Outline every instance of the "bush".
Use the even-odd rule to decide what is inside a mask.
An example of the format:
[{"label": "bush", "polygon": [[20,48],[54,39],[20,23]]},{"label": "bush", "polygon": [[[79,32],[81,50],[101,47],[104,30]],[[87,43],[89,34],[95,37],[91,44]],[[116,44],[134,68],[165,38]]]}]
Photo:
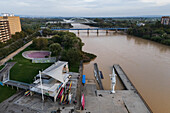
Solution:
[{"label": "bush", "polygon": [[158,42],[161,42],[162,38],[159,36],[153,36],[155,37],[151,37],[151,40]]},{"label": "bush", "polygon": [[146,39],[150,39],[150,36],[148,35],[144,35],[143,38]]},{"label": "bush", "polygon": [[170,45],[170,39],[165,39],[167,40],[163,40],[162,43],[168,45]]}]

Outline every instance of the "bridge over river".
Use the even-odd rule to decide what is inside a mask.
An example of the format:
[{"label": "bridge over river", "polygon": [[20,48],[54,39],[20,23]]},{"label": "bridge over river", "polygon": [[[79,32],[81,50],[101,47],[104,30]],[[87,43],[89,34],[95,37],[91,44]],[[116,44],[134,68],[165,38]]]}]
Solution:
[{"label": "bridge over river", "polygon": [[129,29],[130,28],[69,28],[71,29],[67,28],[69,29],[59,28],[55,28],[50,30],[63,31],[65,31],[74,30],[72,31],[77,30],[79,34],[79,31],[83,30],[87,30],[87,32],[88,34],[90,30],[97,30],[97,33],[99,33],[99,30],[106,30],[106,32],[107,34],[109,30],[116,31],[116,32],[119,31],[125,31]]}]

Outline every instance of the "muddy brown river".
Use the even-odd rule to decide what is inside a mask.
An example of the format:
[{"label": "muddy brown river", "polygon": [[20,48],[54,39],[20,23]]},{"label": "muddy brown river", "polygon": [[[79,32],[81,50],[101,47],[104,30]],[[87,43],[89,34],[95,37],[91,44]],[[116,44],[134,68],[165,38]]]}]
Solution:
[{"label": "muddy brown river", "polygon": [[[113,64],[119,64],[123,69],[136,88],[150,107],[154,113],[170,113],[170,47],[150,41],[142,39],[137,37],[126,35],[115,33],[111,30],[107,35],[105,31],[99,31],[99,34],[97,35],[96,31],[90,31],[89,36],[86,31],[80,31],[79,35],[76,30],[74,31],[82,40],[85,44],[83,50],[87,52],[94,53],[98,57],[89,63],[84,64],[84,73],[87,77],[87,79],[94,79],[93,66],[94,63],[98,63],[98,67],[102,72],[104,76],[103,83],[104,89],[109,90],[111,86],[110,83],[110,78],[109,76],[112,72],[112,68]],[[73,24],[74,28],[88,28],[90,27],[85,25],[79,24]],[[122,85],[118,82],[116,89],[120,90]]]}]

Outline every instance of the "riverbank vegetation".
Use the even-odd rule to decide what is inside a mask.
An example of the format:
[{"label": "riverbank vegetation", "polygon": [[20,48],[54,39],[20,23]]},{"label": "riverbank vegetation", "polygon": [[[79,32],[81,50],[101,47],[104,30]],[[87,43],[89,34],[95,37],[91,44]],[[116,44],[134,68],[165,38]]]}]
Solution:
[{"label": "riverbank vegetation", "polygon": [[145,39],[153,41],[166,45],[170,45],[170,25],[162,25],[160,21],[160,18],[137,18],[133,17],[135,18],[97,18],[92,20],[96,23],[86,23],[86,25],[89,25],[95,27],[99,27],[103,28],[110,27],[108,28],[115,27],[125,27],[129,28],[127,32],[127,34],[139,37]]},{"label": "riverbank vegetation", "polygon": [[142,27],[136,26],[134,27],[129,29],[127,32],[128,34],[132,35],[146,39],[150,40],[170,46],[170,25],[163,25],[159,22],[161,21],[159,21],[154,24],[149,24],[145,26],[140,26]]},{"label": "riverbank vegetation", "polygon": [[94,27],[106,28],[121,27],[128,27],[128,28],[136,26],[137,23],[154,24],[156,21],[160,20],[160,18],[151,18],[147,17],[149,18],[145,17],[130,17],[122,18],[124,17],[120,18],[122,17],[118,18],[120,17],[115,18],[117,17],[113,18],[89,18],[89,19],[95,22],[91,23],[84,23],[84,24]]}]

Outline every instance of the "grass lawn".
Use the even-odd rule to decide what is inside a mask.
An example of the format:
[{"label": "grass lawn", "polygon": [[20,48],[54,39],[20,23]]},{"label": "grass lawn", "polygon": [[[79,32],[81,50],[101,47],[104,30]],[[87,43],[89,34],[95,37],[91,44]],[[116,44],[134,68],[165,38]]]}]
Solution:
[{"label": "grass lawn", "polygon": [[[45,69],[51,65],[52,65],[51,63],[45,64],[34,64],[30,61],[32,60],[28,60],[23,57],[22,58],[22,53],[23,51],[32,50],[29,46],[28,48],[27,48],[14,57],[13,60],[8,61],[11,62],[17,62],[11,70],[10,73],[10,79],[13,80],[14,80],[27,83],[32,83],[35,76],[38,74],[39,70]],[[0,102],[1,102],[8,98],[14,94],[15,94],[16,90],[9,87],[4,86],[0,86]],[[0,65],[0,69],[4,67],[3,66],[1,67]]]},{"label": "grass lawn", "polygon": [[0,86],[0,103],[11,96],[16,93],[16,90],[9,87],[4,86]]},{"label": "grass lawn", "polygon": [[[33,61],[26,59],[22,56],[23,50],[22,52],[21,52],[13,58],[14,59],[10,61],[13,62],[17,62],[11,70],[10,73],[10,79],[13,80],[14,80],[27,83],[32,83],[34,81],[34,77],[39,73],[39,70],[43,70],[50,66],[51,65],[52,65],[51,63],[41,64],[43,63],[39,64],[33,63],[31,62]],[[29,50],[33,50],[29,47],[28,48],[24,50],[25,51]]]}]

